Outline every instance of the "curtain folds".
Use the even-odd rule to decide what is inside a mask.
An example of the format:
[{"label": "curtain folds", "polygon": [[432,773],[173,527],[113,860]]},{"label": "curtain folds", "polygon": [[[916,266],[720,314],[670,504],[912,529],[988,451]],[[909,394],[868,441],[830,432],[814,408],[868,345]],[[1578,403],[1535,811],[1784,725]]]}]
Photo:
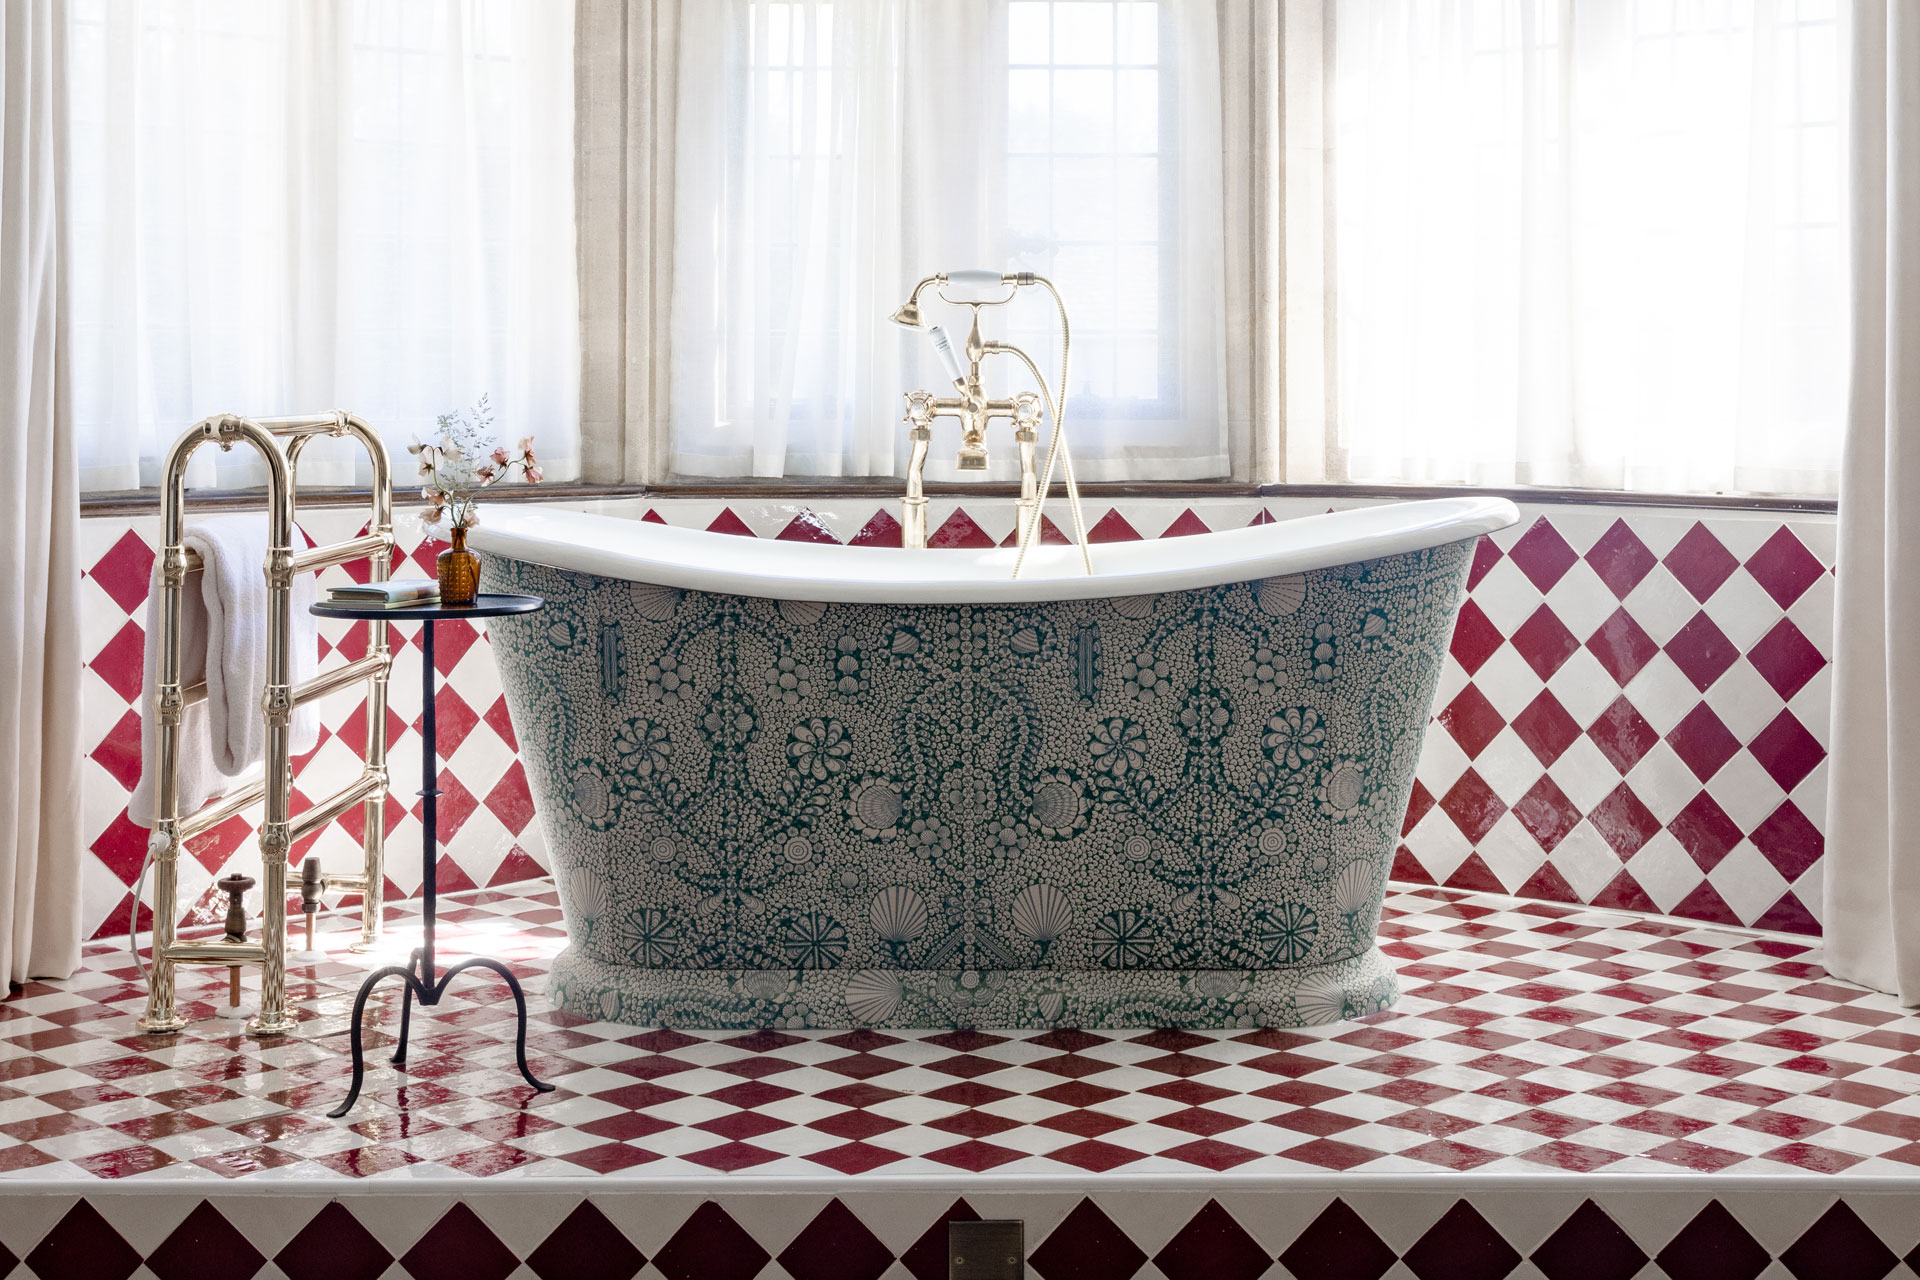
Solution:
[{"label": "curtain folds", "polygon": [[[398,443],[488,393],[503,437],[534,434],[550,477],[578,475],[579,325],[573,206],[573,4],[461,0],[279,0],[261,5],[189,0],[164,5],[72,0],[73,329],[82,487],[95,491],[154,485],[165,450],[187,424],[216,411],[262,414],[348,407]],[[301,459],[303,483],[364,483],[356,448],[320,441]],[[239,486],[262,479],[251,451],[199,452],[188,483]]]},{"label": "curtain folds", "polygon": [[80,963],[82,832],[81,668],[78,497],[65,312],[68,261],[63,227],[65,55],[59,0],[11,0],[0,8],[0,398],[0,443],[8,462],[0,472],[0,535],[9,551],[7,572],[0,574],[0,979],[15,984],[33,977],[66,978]]},{"label": "curtain folds", "polygon": [[1823,922],[1827,968],[1836,976],[1894,994],[1906,1005],[1920,1005],[1920,769],[1920,559],[1920,12],[1902,0],[1859,0],[1853,11],[1854,120],[1852,130],[1854,341],[1849,422],[1841,490]]},{"label": "curtain folds", "polygon": [[1612,0],[1334,0],[1332,93],[1338,433],[1347,479],[1500,485],[1529,484],[1683,492],[1832,493],[1836,485],[1846,377],[1844,81],[1838,5],[1625,3]]},{"label": "curtain folds", "polygon": [[[961,266],[1036,270],[1059,283],[1075,321],[1068,427],[1081,480],[1187,479],[1228,474],[1220,58],[1216,0],[1161,0],[1160,4],[1080,5],[961,0],[712,0],[681,7],[678,20],[671,321],[672,471],[705,476],[895,475],[904,461],[901,392],[946,385],[924,336],[891,325],[888,318],[921,276]],[[1038,292],[984,320],[1053,371],[1059,367],[1051,304]],[[989,364],[990,394],[1026,388],[1027,377]],[[943,444],[928,469],[930,479],[960,479]],[[989,478],[1016,477],[1011,449],[1000,449]],[[966,323],[927,294],[929,319]]]}]

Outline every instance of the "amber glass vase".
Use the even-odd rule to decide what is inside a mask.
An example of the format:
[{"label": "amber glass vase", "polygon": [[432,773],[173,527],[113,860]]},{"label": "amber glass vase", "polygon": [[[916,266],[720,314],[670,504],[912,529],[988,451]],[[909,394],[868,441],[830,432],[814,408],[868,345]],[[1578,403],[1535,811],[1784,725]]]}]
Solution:
[{"label": "amber glass vase", "polygon": [[477,596],[480,563],[478,555],[466,549],[466,528],[454,528],[451,534],[451,546],[439,553],[437,567],[441,604],[455,606],[472,604]]}]

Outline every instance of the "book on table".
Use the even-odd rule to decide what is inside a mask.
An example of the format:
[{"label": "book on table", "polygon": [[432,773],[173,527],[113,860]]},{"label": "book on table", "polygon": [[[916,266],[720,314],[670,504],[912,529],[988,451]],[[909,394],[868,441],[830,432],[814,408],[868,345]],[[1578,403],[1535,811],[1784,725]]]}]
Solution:
[{"label": "book on table", "polygon": [[337,586],[330,590],[328,600],[331,604],[370,609],[393,609],[414,607],[437,603],[440,595],[438,582],[434,579],[402,579]]}]

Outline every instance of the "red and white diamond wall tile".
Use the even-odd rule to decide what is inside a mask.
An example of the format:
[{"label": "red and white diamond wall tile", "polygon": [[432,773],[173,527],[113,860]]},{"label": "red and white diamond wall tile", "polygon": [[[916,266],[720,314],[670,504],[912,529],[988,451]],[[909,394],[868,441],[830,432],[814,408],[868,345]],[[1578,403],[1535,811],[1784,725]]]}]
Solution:
[{"label": "red and white diamond wall tile", "polygon": [[[1833,590],[1830,516],[1595,506],[1526,507],[1518,525],[1482,541],[1395,863],[1397,878],[1817,934]],[[123,928],[145,841],[124,810],[139,769],[138,701],[146,594],[157,535],[157,518],[84,520],[88,761],[86,918],[91,932]],[[502,884],[539,873],[545,852],[486,640],[479,628],[442,628],[437,657],[443,680],[438,716],[443,773],[441,886]],[[594,509],[745,536],[860,545],[899,545],[892,505],[627,500]],[[1105,542],[1185,535],[1322,512],[1324,500],[1135,501],[1089,512],[1094,540]],[[320,795],[352,777],[367,726],[356,691],[342,692],[322,706],[322,742],[298,763],[301,794]],[[389,723],[395,792],[408,795],[420,767],[413,629],[403,627]],[[935,547],[986,547],[1010,540],[1013,514],[1005,503],[945,500],[930,506]],[[199,840],[182,867],[182,897],[208,920],[213,882],[234,852],[251,849],[252,826],[237,818]],[[412,894],[419,884],[417,802],[389,802],[389,894]],[[359,842],[350,817],[321,833],[312,847],[332,869],[354,866]],[[404,513],[399,521],[405,572],[431,574],[437,549]],[[302,523],[317,541],[357,533],[359,513],[344,508],[307,511]],[[324,623],[322,652],[359,653],[359,625]]]}]

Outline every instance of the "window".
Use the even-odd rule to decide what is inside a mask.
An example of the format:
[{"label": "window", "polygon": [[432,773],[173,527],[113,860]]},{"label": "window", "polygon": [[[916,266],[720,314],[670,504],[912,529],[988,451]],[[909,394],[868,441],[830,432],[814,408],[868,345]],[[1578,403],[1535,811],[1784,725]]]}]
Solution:
[{"label": "window", "polygon": [[[505,435],[535,434],[557,477],[577,466],[578,339],[573,231],[571,6],[471,0],[429,5],[400,0],[304,5],[186,0],[135,4],[78,0],[70,7],[73,312],[74,365],[83,489],[118,490],[156,484],[166,448],[194,420],[220,410],[257,415],[346,407],[399,441],[430,429],[436,416],[490,393]],[[262,479],[247,451],[200,451],[190,481],[238,486]],[[302,461],[303,482],[364,483],[347,445],[321,442]]]},{"label": "window", "polygon": [[1334,275],[1337,321],[1336,460],[1350,479],[1807,494],[1834,492],[1844,425],[1848,347],[1842,60],[1835,0],[1482,0],[1443,6],[1388,0],[1337,0],[1332,68]]},{"label": "window", "polygon": [[[682,10],[675,179],[672,381],[673,470],[696,476],[895,475],[904,465],[903,391],[945,386],[923,336],[888,323],[919,277],[961,266],[1040,271],[1062,288],[1074,323],[1068,426],[1081,479],[1184,479],[1227,473],[1218,55],[1209,0],[908,3],[903,0],[729,0]],[[1051,300],[1031,290],[1010,307],[985,311],[983,325],[1027,349],[1051,378],[1060,358]],[[990,394],[1029,387],[1025,372],[989,361]],[[952,449],[937,436],[930,478],[953,478]],[[1014,477],[1013,450],[1000,447],[989,475]],[[964,311],[938,319],[964,326]]]}]

